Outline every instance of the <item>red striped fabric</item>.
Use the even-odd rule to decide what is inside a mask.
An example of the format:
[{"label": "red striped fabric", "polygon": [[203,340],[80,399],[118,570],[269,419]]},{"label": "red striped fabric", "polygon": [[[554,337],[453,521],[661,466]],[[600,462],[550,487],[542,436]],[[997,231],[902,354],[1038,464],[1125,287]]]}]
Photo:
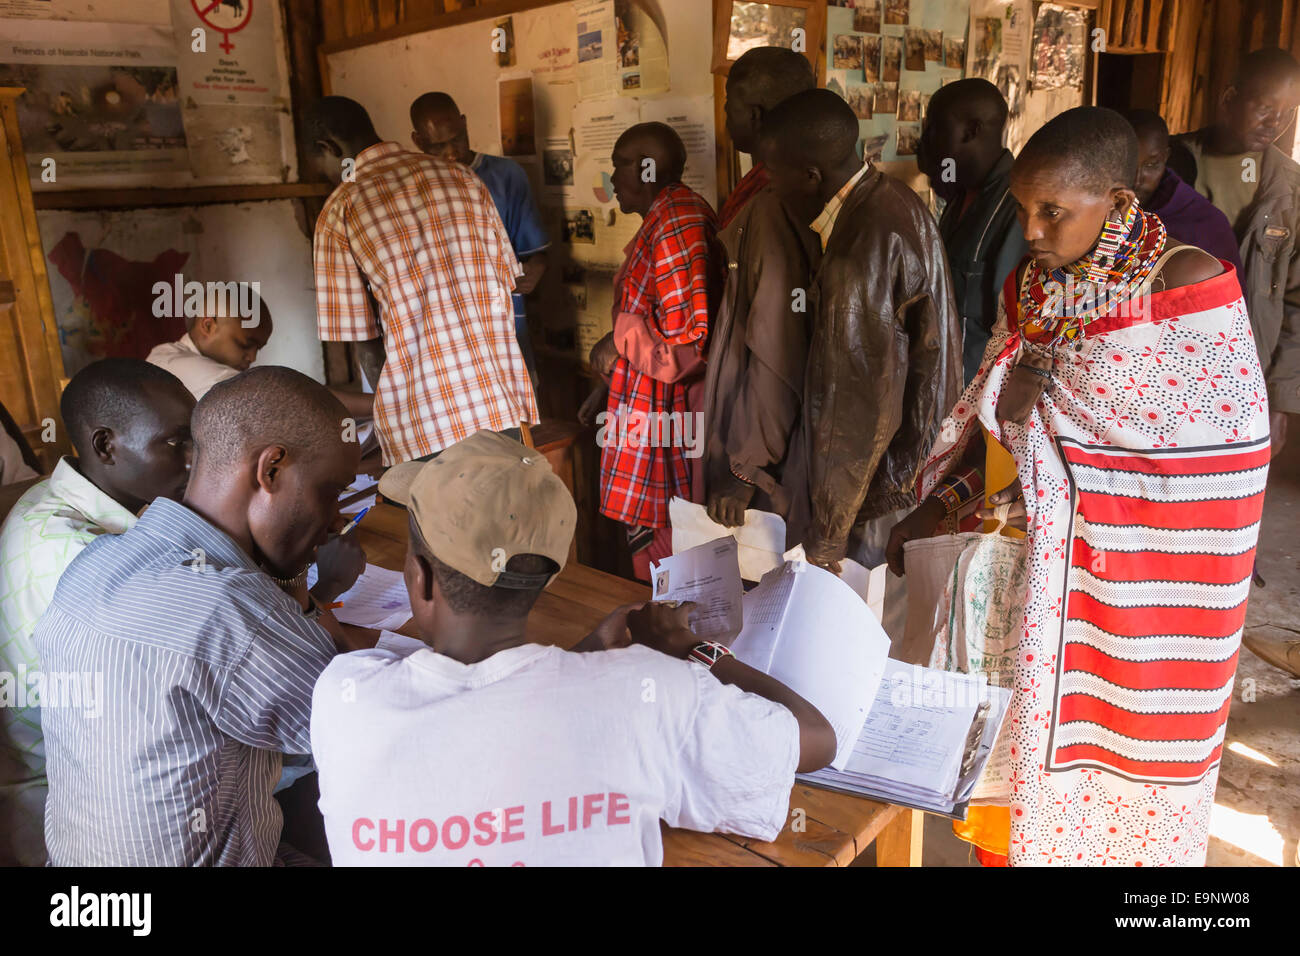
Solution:
[{"label": "red striped fabric", "polygon": [[1218,584],[1234,584],[1251,575],[1254,563],[1253,550],[1236,555],[1192,554],[1181,555],[1178,562],[1165,562],[1167,555],[1153,551],[1120,552],[1096,549],[1081,537],[1076,537],[1073,544],[1073,566],[1087,569],[1109,581],[1150,581],[1156,576],[1154,569],[1158,567],[1161,580]]},{"label": "red striped fabric", "polygon": [[[1125,774],[1170,779],[1198,778],[1218,760],[1238,653],[1221,660],[1149,659],[1152,641],[1143,641],[1143,653],[1124,654],[1125,639],[1175,636],[1183,640],[1232,638],[1244,625],[1246,597],[1226,608],[1218,605],[1234,600],[1224,586],[1241,585],[1250,575],[1255,552],[1217,553],[1233,537],[1219,532],[1244,529],[1260,521],[1268,444],[1201,455],[1097,450],[1067,442],[1061,448],[1077,494],[1076,538],[1068,545],[1067,595],[1052,764],[1101,764]],[[1140,486],[1155,495],[1183,497],[1204,486],[1206,495],[1241,494],[1240,498],[1213,497],[1195,501],[1168,501],[1130,496]],[[1113,550],[1097,551],[1087,538],[1103,538]],[[1209,478],[1226,473],[1242,473],[1241,482]],[[1147,758],[1167,752],[1185,759],[1154,761]],[[1099,648],[1098,630],[1110,636]],[[1172,479],[1162,491],[1160,478]]]}]

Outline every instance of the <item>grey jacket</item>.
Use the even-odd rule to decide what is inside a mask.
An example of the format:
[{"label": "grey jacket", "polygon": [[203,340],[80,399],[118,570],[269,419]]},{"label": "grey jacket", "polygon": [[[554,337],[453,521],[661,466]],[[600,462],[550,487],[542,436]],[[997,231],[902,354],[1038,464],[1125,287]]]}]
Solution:
[{"label": "grey jacket", "polygon": [[[1244,270],[1241,277],[1252,329],[1267,385],[1270,410],[1300,415],[1300,241],[1300,166],[1275,147],[1269,147],[1264,153],[1258,172],[1258,184],[1254,198],[1234,225]],[[1207,129],[1177,137],[1199,162]]]}]

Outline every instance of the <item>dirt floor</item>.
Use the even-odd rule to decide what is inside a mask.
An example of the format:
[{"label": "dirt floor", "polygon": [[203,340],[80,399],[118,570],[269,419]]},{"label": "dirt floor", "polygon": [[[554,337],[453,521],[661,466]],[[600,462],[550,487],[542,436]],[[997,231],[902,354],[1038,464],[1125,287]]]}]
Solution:
[{"label": "dirt floor", "polygon": [[[1300,824],[1300,681],[1267,664],[1243,647],[1240,655],[1234,698],[1230,711],[1215,806],[1207,866],[1296,866]],[[1272,463],[1258,547],[1257,569],[1267,585],[1252,587],[1245,631],[1275,640],[1300,639],[1300,417],[1292,416],[1290,440],[1282,455]],[[967,844],[952,836],[950,820],[926,815],[923,860],[927,866],[977,866]]]}]

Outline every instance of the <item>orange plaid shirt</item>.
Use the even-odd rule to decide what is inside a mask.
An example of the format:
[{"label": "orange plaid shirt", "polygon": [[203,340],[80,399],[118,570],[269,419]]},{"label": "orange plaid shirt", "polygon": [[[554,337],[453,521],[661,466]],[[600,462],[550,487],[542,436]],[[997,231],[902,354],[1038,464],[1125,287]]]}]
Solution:
[{"label": "orange plaid shirt", "polygon": [[[316,225],[313,247],[319,335],[323,341],[360,341],[382,337],[387,359],[376,387],[375,421],[386,465],[429,455],[481,429],[502,430],[538,420],[535,396],[516,337],[511,294],[520,268],[489,192],[473,172],[386,141],[362,151],[356,158],[354,182],[343,182],[328,198]],[[368,306],[367,288],[379,306],[377,317]]]}]

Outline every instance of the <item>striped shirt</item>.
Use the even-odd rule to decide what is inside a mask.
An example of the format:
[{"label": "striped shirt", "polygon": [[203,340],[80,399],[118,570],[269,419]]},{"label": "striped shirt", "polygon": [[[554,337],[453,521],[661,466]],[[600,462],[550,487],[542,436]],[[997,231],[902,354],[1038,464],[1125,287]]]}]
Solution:
[{"label": "striped shirt", "polygon": [[[382,337],[387,358],[376,389],[374,413],[385,465],[428,455],[483,429],[499,431],[538,420],[535,397],[515,331],[511,293],[520,268],[486,185],[468,169],[385,142],[362,151],[356,158],[355,181],[342,183],[329,197],[317,222],[313,242],[319,335],[323,341],[363,341]],[[366,289],[375,297],[380,315],[371,314]]]},{"label": "striped shirt", "polygon": [[183,506],[160,497],[124,535],[96,539],[66,570],[33,636],[47,679],[42,711],[49,793],[46,809],[46,842],[53,865],[272,865],[280,837],[283,817],[271,794],[281,771],[281,753],[310,753],[309,718],[314,683],[334,654],[333,642],[229,537]]}]

